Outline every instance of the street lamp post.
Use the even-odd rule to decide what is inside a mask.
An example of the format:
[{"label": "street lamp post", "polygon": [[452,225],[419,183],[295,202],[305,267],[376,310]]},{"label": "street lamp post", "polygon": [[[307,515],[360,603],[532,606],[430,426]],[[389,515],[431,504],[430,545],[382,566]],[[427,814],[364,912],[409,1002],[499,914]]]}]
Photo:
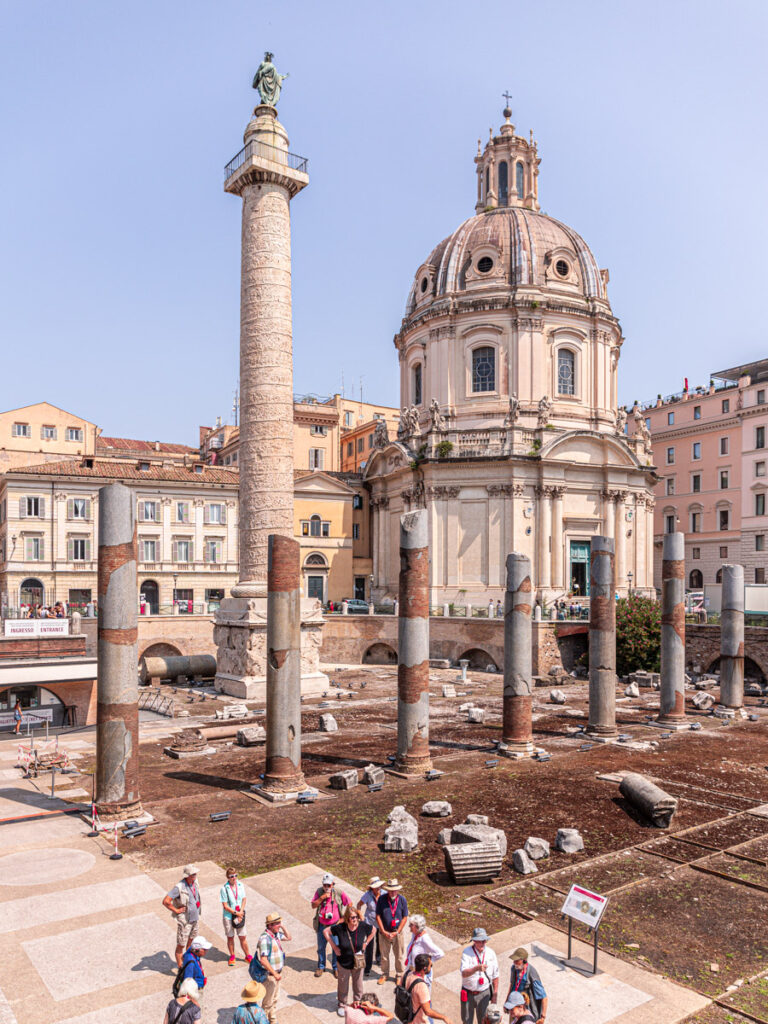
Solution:
[{"label": "street lamp post", "polygon": [[173,577],[174,584],[173,593],[173,611],[175,614],[177,607],[177,586],[178,574],[174,572]]},{"label": "street lamp post", "polygon": [[631,596],[632,592],[632,588],[633,574],[631,570],[627,572],[628,590],[628,596]]},{"label": "street lamp post", "polygon": [[370,573],[369,578],[369,601],[373,604],[373,595],[374,575]]}]

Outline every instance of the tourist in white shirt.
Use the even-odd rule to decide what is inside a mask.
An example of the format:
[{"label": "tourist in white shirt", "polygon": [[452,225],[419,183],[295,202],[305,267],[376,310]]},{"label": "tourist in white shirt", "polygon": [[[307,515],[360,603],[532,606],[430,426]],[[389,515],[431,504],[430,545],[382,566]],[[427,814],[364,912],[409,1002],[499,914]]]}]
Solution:
[{"label": "tourist in white shirt", "polygon": [[499,969],[496,954],[487,946],[488,938],[486,930],[481,927],[475,929],[472,936],[472,943],[463,951],[461,962],[462,989],[461,994],[461,1014],[462,1024],[483,1024],[487,1009],[492,1000],[496,1004],[499,981]]},{"label": "tourist in white shirt", "polygon": [[[445,953],[426,932],[426,921],[424,916],[420,914],[412,914],[409,919],[409,925],[411,937],[407,946],[405,964],[406,970],[413,971],[415,958],[418,954],[427,954],[433,963],[443,957]],[[432,968],[424,978],[431,991],[432,983]]]}]

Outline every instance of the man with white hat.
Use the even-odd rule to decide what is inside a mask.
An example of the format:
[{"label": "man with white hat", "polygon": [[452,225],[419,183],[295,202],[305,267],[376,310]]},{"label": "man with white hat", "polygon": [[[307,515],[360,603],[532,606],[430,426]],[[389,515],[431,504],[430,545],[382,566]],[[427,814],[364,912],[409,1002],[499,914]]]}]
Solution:
[{"label": "man with white hat", "polygon": [[262,1001],[262,1007],[270,1023],[276,1022],[276,1006],[285,963],[285,954],[282,945],[283,941],[290,941],[291,937],[283,925],[281,914],[274,912],[267,915],[264,930],[259,938],[254,956],[249,967],[249,973],[252,979],[263,985],[266,991]]},{"label": "man with white hat", "polygon": [[192,979],[202,992],[207,980],[202,965],[201,960],[206,951],[211,948],[211,943],[201,936],[197,936],[192,939],[188,950],[184,953],[182,967],[184,972],[182,980]]},{"label": "man with white hat", "polygon": [[496,1003],[499,983],[499,968],[496,954],[488,946],[488,936],[485,928],[479,927],[474,929],[471,943],[463,952],[460,965],[462,981],[461,997],[461,1016],[462,1024],[483,1024],[490,1002]]},{"label": "man with white hat", "polygon": [[358,904],[358,911],[362,916],[364,923],[373,929],[376,937],[365,947],[365,962],[364,977],[369,977],[371,972],[374,960],[374,945],[375,947],[375,964],[380,964],[381,957],[376,916],[376,906],[384,882],[377,876],[370,877],[368,889],[361,898]]},{"label": "man with white hat", "polygon": [[162,902],[163,906],[173,914],[177,924],[177,943],[175,953],[177,967],[181,969],[184,951],[189,949],[192,941],[198,933],[201,908],[200,891],[197,879],[199,869],[193,864],[186,864],[183,869],[183,879],[167,893]]},{"label": "man with white hat", "polygon": [[400,984],[404,970],[405,948],[405,931],[408,921],[408,904],[401,892],[402,888],[397,879],[393,877],[384,886],[384,892],[377,901],[376,910],[382,961],[382,975],[377,984],[383,984],[386,980],[389,972],[390,954],[394,957],[395,984]]}]

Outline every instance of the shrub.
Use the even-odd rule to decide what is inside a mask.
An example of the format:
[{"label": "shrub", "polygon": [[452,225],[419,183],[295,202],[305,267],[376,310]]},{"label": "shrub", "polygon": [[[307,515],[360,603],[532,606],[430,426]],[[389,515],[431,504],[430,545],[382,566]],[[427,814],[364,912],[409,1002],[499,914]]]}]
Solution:
[{"label": "shrub", "polygon": [[453,449],[453,443],[448,440],[443,440],[437,444],[435,449],[436,453],[439,458],[447,458]]},{"label": "shrub", "polygon": [[620,599],[616,604],[616,660],[617,674],[621,676],[637,670],[643,670],[655,672],[660,671],[660,642],[661,608],[659,602],[650,598],[638,595],[632,595],[625,599]]}]

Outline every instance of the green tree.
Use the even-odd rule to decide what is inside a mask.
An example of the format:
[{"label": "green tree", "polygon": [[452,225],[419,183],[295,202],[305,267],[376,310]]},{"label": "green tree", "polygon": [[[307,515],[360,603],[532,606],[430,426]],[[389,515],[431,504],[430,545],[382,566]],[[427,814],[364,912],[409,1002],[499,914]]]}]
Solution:
[{"label": "green tree", "polygon": [[659,602],[650,598],[638,595],[632,595],[625,599],[620,599],[616,604],[616,652],[617,674],[621,676],[633,671],[642,670],[656,672],[660,671],[660,643],[661,609]]}]

